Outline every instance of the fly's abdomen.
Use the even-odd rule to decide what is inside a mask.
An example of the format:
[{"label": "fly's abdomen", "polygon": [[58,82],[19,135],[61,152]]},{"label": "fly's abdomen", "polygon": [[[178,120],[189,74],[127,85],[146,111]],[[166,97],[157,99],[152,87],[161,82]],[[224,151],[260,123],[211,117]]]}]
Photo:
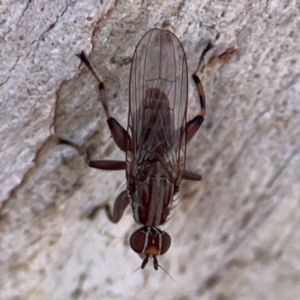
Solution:
[{"label": "fly's abdomen", "polygon": [[143,150],[150,154],[150,153],[155,154],[162,156],[166,153],[172,148],[173,144],[172,135],[174,129],[172,125],[172,112],[169,106],[169,102],[166,96],[162,91],[157,88],[149,88],[146,92],[146,96],[144,100],[143,105],[140,109],[142,109],[142,117],[140,127],[141,131],[139,135],[141,137],[140,144]]}]

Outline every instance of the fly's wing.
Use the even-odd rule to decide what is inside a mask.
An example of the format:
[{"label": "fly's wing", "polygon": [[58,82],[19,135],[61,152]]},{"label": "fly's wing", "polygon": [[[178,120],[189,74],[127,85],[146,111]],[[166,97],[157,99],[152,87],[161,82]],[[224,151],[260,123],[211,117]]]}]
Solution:
[{"label": "fly's wing", "polygon": [[158,29],[152,29],[144,35],[137,46],[133,56],[130,80],[130,97],[128,121],[128,131],[132,138],[132,143],[127,153],[127,177],[132,171],[133,165],[138,165],[145,161],[160,161],[168,168],[175,169],[175,173],[176,181],[180,182],[185,163],[185,150],[186,144],[185,129],[187,109],[188,86],[186,57],[182,45],[176,36],[171,32]]}]

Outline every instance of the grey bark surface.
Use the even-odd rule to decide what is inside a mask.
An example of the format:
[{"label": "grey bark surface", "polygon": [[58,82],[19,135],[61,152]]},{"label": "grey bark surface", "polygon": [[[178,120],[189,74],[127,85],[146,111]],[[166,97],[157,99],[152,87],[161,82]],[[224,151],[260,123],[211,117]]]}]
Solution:
[{"label": "grey bark surface", "polygon": [[[300,128],[299,124],[300,104],[300,6],[299,1],[104,1],[38,1],[5,1],[0,7],[0,45],[0,136],[1,142],[0,207],[0,299],[179,299],[298,299],[300,294],[300,201]],[[81,212],[93,203],[112,203],[118,194],[125,189],[125,172],[108,172],[90,169],[84,162],[86,151],[96,158],[123,160],[125,156],[115,145],[110,135],[103,110],[97,99],[97,85],[90,74],[74,54],[84,49],[105,83],[108,102],[111,112],[123,126],[127,126],[128,86],[131,56],[138,41],[147,30],[160,26],[167,20],[185,48],[191,74],[209,38],[216,45],[214,56],[234,46],[237,50],[226,60],[208,60],[201,77],[207,100],[207,113],[203,126],[187,147],[187,168],[202,173],[203,182],[183,182],[177,207],[173,211],[173,217],[162,227],[172,236],[172,245],[168,253],[159,258],[159,263],[174,278],[175,282],[162,270],[154,271],[151,262],[145,270],[136,270],[142,261],[130,248],[127,240],[136,227],[129,209],[118,224],[111,224],[103,212],[99,212],[94,220],[80,218]],[[189,118],[199,110],[194,84],[190,80],[189,99]],[[58,142],[58,138],[68,139],[77,145],[79,149]]]}]

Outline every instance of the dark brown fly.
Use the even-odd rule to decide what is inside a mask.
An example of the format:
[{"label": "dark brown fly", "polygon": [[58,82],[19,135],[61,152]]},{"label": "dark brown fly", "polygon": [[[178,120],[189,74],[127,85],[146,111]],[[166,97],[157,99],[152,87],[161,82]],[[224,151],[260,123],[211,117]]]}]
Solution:
[{"label": "dark brown fly", "polygon": [[104,109],[112,137],[120,149],[126,152],[126,161],[113,161],[105,160],[89,161],[89,167],[107,170],[126,170],[127,187],[125,191],[121,192],[115,201],[113,211],[106,205],[100,207],[105,209],[110,220],[115,223],[120,220],[126,207],[130,204],[135,221],[142,226],[133,233],[130,238],[130,245],[133,250],[141,255],[143,260],[141,268],[145,267],[149,259],[153,258],[154,270],[158,270],[157,256],[167,252],[171,244],[171,236],[159,228],[167,219],[173,203],[174,196],[179,190],[181,180],[202,180],[200,175],[185,170],[186,143],[193,137],[203,122],[205,113],[205,101],[203,89],[199,78],[196,74],[200,66],[200,62],[192,77],[196,85],[200,102],[200,110],[197,116],[187,122],[188,84],[188,73],[185,52],[180,42],[173,33],[155,28],[147,32],[139,42],[134,53],[131,67],[128,123],[127,132],[110,114],[105,95],[103,83],[83,51],[77,55],[81,60],[87,66],[99,83],[99,99]]}]

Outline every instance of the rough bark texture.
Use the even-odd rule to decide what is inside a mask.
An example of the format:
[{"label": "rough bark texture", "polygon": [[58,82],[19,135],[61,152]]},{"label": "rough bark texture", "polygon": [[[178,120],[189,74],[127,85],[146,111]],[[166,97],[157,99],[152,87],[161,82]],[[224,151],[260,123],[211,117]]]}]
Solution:
[{"label": "rough bark texture", "polygon": [[[190,1],[95,1],[16,1],[10,0],[1,4],[0,111],[1,168],[0,215],[0,300],[23,299],[220,299],[300,299],[300,212],[299,208],[300,182],[300,100],[300,32],[299,1]],[[80,212],[90,203],[111,203],[125,187],[124,172],[107,172],[89,169],[85,163],[83,154],[88,151],[95,157],[122,159],[124,155],[114,144],[107,127],[103,111],[97,99],[97,88],[93,78],[74,55],[84,48],[105,82],[108,101],[112,113],[125,127],[127,122],[128,86],[131,56],[140,37],[149,29],[160,26],[167,19],[186,49],[190,71],[194,68],[205,44],[210,38],[220,53],[234,46],[238,50],[226,60],[219,59],[208,63],[201,75],[207,99],[207,114],[203,127],[188,146],[187,165],[190,169],[199,170],[203,177],[202,183],[183,182],[179,205],[173,210],[174,216],[164,227],[172,237],[172,246],[167,254],[159,258],[160,265],[174,277],[175,283],[163,270],[155,271],[151,267],[133,272],[142,262],[127,244],[130,233],[137,227],[128,211],[119,224],[111,224],[101,211],[93,221],[80,218]],[[193,83],[190,87],[190,118],[199,109]],[[68,139],[77,144],[80,150],[58,142],[57,137]]]}]

